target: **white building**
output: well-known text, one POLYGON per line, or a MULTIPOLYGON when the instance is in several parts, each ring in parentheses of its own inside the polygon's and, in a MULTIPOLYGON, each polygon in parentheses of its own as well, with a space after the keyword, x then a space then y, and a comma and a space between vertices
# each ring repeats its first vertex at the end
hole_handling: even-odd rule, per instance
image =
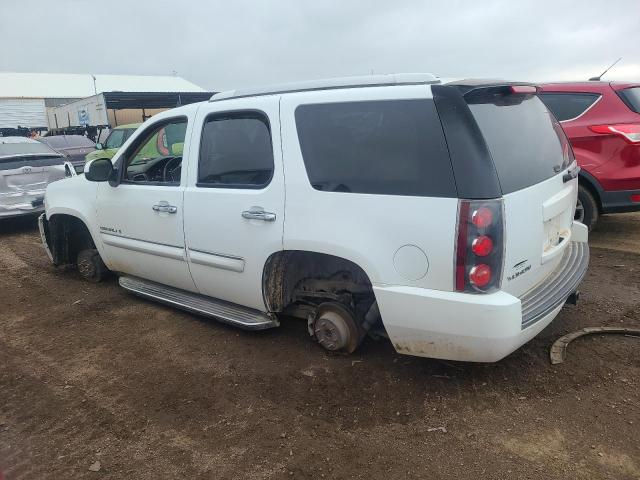
POLYGON ((53 127, 48 124, 47 109, 68 103, 104 92, 193 93, 206 91, 204 89, 182 78, 175 76, 150 76, 71 74, 26 73, 0 72, 0 128, 9 128, 26 127, 32 129, 53 127))

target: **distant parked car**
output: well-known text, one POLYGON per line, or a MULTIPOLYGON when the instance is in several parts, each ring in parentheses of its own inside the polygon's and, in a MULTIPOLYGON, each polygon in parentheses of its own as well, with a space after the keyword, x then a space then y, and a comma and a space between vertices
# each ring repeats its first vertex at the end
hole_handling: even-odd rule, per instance
POLYGON ((118 150, 141 124, 137 123, 118 126, 113 128, 103 143, 99 143, 95 144, 96 150, 86 155, 85 160, 86 162, 100 158, 104 158, 111 159, 118 150))
POLYGON ((640 84, 616 82, 591 81, 585 82, 542 84, 540 97, 559 120, 571 143, 578 163, 582 169, 579 175, 579 194, 575 217, 591 229, 596 223, 600 214, 621 212, 640 211, 640 84))
POLYGON ((96 150, 95 143, 87 137, 80 135, 57 135, 55 136, 41 137, 39 140, 65 156, 72 164, 77 172, 81 172, 84 167, 86 155, 96 150))
POLYGON ((0 137, 0 218, 10 217, 36 213, 44 211, 44 196, 47 185, 52 182, 75 174, 73 166, 65 160, 64 155, 55 151, 47 145, 38 141, 24 137, 0 137))

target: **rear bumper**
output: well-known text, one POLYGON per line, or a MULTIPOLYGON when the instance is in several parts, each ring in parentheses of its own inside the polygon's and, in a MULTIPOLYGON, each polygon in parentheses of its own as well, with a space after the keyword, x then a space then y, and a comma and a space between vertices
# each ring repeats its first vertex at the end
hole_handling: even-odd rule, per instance
POLYGON ((600 193, 603 213, 616 213, 640 211, 640 202, 634 202, 631 200, 632 196, 640 196, 640 190, 625 190, 621 191, 601 191, 600 193))
MULTIPOLYGON (((0 202, 0 218, 6 218, 39 213, 44 211, 44 204, 39 202, 33 203, 30 201, 25 201, 25 202, 6 204, 0 202)), ((44 198, 44 191, 42 196, 44 198)))
POLYGON ((566 300, 576 289, 586 274, 588 264, 589 252, 587 243, 572 242, 566 249, 559 267, 540 285, 525 294, 521 299, 502 291, 485 295, 478 295, 430 290, 415 287, 385 286, 373 286, 385 328, 397 352, 410 355, 473 362, 495 362, 505 357, 533 338, 555 318, 562 308, 566 300))

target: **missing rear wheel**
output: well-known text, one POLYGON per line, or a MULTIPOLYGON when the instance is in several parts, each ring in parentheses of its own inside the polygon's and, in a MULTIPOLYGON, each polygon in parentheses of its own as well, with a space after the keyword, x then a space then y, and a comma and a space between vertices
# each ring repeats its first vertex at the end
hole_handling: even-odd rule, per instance
POLYGON ((353 314, 346 308, 340 304, 331 302, 327 302, 318 306, 316 313, 310 320, 310 332, 322 347, 330 351, 342 351, 350 353, 356 350, 362 338, 357 322, 353 314))

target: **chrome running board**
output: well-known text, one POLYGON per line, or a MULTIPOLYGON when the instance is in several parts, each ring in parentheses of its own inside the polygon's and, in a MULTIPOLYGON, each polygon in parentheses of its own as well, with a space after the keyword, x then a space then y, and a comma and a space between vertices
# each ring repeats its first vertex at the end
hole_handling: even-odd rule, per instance
POLYGON ((120 276, 119 281, 120 286, 134 294, 203 316, 214 318, 220 322, 230 324, 246 330, 261 330, 280 326, 277 319, 259 311, 220 300, 185 291, 146 280, 134 277, 120 276))

